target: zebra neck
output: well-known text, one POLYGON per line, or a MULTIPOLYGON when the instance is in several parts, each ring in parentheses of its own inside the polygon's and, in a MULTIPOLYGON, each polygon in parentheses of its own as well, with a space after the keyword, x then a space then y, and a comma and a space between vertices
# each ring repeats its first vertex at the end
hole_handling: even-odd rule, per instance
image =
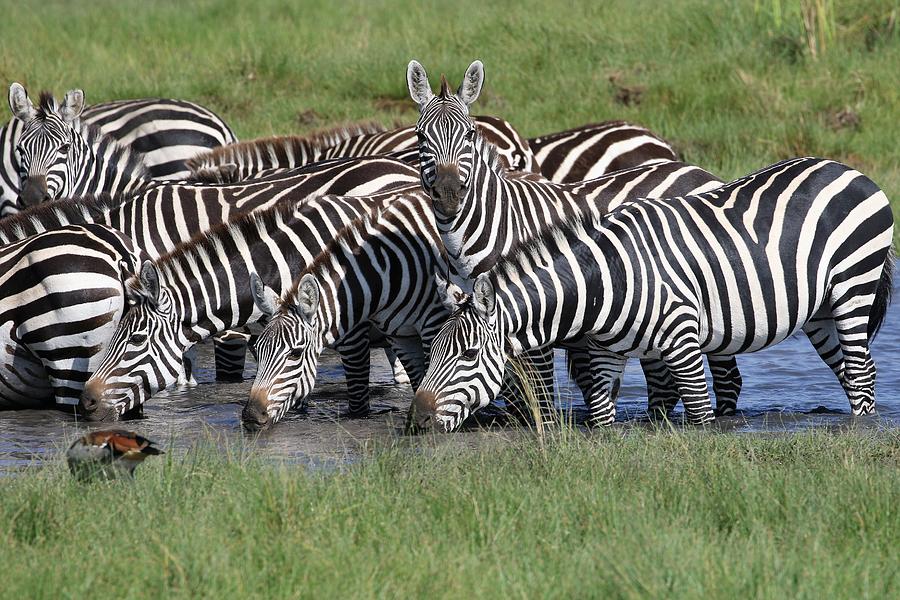
POLYGON ((75 161, 81 168, 74 176, 76 183, 73 195, 81 195, 103 193, 118 194, 127 193, 147 186, 153 182, 147 175, 142 156, 133 152, 109 136, 101 136, 96 144, 87 142, 84 149, 85 153, 84 159, 75 161))

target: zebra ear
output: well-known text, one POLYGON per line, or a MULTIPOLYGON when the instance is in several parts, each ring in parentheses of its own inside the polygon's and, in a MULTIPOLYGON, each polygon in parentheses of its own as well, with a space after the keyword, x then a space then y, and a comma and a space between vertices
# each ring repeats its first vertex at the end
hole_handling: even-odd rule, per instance
POLYGON ((15 118, 26 122, 32 120, 36 115, 36 110, 25 89, 21 84, 15 82, 10 85, 8 98, 11 111, 15 118))
POLYGON ((457 92, 457 96, 468 106, 474 103, 477 99, 481 91, 484 80, 484 71, 482 61, 476 60, 468 67, 463 80, 457 92))
POLYGON ((425 105, 434 96, 429 83, 426 72, 423 65, 412 59, 408 65, 407 74, 407 80, 411 98, 421 107, 425 105))
POLYGON ((441 274, 436 272, 434 275, 439 297, 444 306, 448 311, 453 312, 463 303, 468 299, 468 295, 463 291, 461 287, 451 282, 441 274))
POLYGON ((65 122, 71 123, 79 117, 84 108, 84 92, 78 88, 67 92, 63 99, 62 105, 59 110, 60 114, 65 122))
POLYGON ((260 277, 255 272, 251 272, 250 277, 250 282, 251 294, 255 305, 262 313, 270 317, 275 314, 277 308, 278 296, 272 288, 265 286, 260 277))
POLYGON ((318 284, 315 278, 310 272, 302 277, 297 289, 297 305, 301 315, 307 323, 312 323, 315 319, 318 308, 320 292, 318 284))
POLYGON ((157 304, 160 296, 160 288, 159 273, 153 262, 149 260, 145 260, 142 264, 139 275, 139 281, 142 291, 142 295, 153 304, 157 304))
POLYGON ((483 319, 489 322, 493 322, 495 316, 496 306, 496 298, 495 289, 487 273, 483 273, 477 277, 475 282, 472 296, 475 309, 483 319))

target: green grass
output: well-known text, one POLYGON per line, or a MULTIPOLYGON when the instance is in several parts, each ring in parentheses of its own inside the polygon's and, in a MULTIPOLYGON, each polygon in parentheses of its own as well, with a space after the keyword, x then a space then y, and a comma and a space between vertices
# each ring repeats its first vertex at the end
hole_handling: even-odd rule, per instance
POLYGON ((411 123, 416 116, 405 88, 405 66, 414 57, 429 69, 434 83, 442 70, 456 83, 471 60, 479 57, 486 63, 487 83, 476 112, 504 116, 529 136, 600 120, 623 118, 646 125, 675 143, 685 158, 729 180, 786 157, 812 154, 844 161, 873 177, 896 203, 900 195, 900 1, 831 2, 827 0, 682 0, 662 6, 654 0, 565 3, 486 2, 474 0, 411 3, 389 0, 330 3, 279 0, 204 2, 125 0, 23 3, 5 0, 0 5, 0 80, 19 80, 34 89, 84 87, 89 101, 158 95, 195 99, 219 111, 242 138, 306 131, 360 118, 411 123), (813 55, 800 6, 823 7, 812 13, 812 38, 818 41, 813 55), (622 103, 621 97, 638 95, 640 102, 622 103))
POLYGON ((603 432, 589 438, 566 431, 540 442, 530 436, 490 441, 472 448, 462 434, 433 445, 426 439, 393 443, 340 472, 312 473, 299 467, 277 466, 238 450, 224 456, 198 450, 144 464, 135 483, 78 484, 60 464, 0 484, 0 560, 4 573, 0 595, 7 598, 110 597, 442 597, 889 598, 900 594, 900 503, 900 438, 896 429, 879 432, 814 432, 771 436, 704 433, 603 432))

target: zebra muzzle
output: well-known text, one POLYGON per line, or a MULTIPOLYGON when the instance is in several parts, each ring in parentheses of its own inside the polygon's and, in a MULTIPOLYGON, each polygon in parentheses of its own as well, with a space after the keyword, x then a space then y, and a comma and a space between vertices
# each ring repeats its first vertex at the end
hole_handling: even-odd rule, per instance
POLYGON ((26 179, 20 191, 18 202, 22 208, 27 208, 51 200, 46 183, 46 178, 43 176, 34 176, 26 179))
POLYGON ((271 424, 271 418, 268 412, 268 398, 266 394, 251 390, 251 394, 249 399, 241 414, 241 419, 244 429, 251 431, 260 431, 268 428, 271 424))
POLYGON ((433 428, 435 424, 436 407, 437 397, 435 393, 427 390, 420 389, 415 395, 414 399, 408 413, 406 425, 406 432, 409 434, 418 434, 429 430, 433 428))
POLYGON ((99 380, 89 380, 86 384, 82 392, 79 405, 80 411, 85 419, 89 421, 113 421, 118 420, 119 414, 114 405, 104 401, 103 396, 105 387, 99 380))

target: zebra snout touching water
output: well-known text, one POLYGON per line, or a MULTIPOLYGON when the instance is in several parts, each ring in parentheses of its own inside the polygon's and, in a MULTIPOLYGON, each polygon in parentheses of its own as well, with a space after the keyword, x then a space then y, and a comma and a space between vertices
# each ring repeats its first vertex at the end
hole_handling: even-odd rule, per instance
MULTIPOLYGON (((319 356, 324 347, 355 347, 355 338, 368 332, 370 324, 383 333, 405 368, 415 390, 425 370, 425 349, 448 313, 437 290, 434 273, 447 270, 438 236, 425 194, 412 192, 395 197, 373 214, 365 214, 347 225, 319 254, 280 299, 256 277, 251 277, 254 301, 258 309, 271 317, 256 342, 258 370, 242 419, 247 428, 258 429, 278 422, 290 408, 303 402, 314 386, 319 356)), ((350 415, 361 412, 351 392, 350 415)))
POLYGON ((887 197, 870 179, 843 164, 816 158, 799 158, 778 163, 712 191, 688 197, 630 202, 603 217, 583 217, 547 229, 537 238, 512 248, 491 270, 477 277, 471 297, 458 307, 433 341, 429 367, 409 417, 412 424, 432 421, 445 430, 455 430, 468 414, 492 400, 499 391, 504 358, 537 347, 586 340, 595 352, 602 349, 607 355, 596 365, 603 392, 588 405, 592 424, 608 424, 616 414, 612 392, 628 357, 661 359, 671 372, 691 423, 704 424, 713 419, 701 355, 727 356, 764 349, 802 330, 842 385, 854 416, 874 412, 875 367, 868 349, 889 305, 894 256, 891 249, 894 221, 887 197))

